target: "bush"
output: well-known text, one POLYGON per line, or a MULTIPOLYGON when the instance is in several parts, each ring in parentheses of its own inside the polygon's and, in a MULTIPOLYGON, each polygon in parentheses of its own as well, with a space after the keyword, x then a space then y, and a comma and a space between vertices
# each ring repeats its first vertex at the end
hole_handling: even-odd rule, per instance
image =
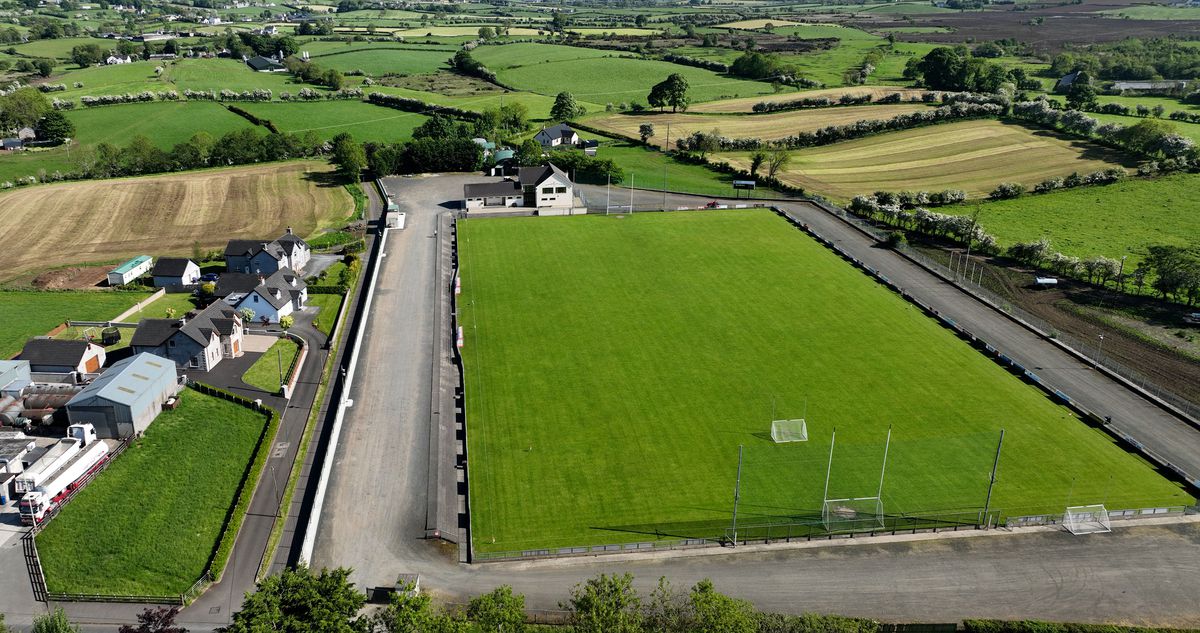
POLYGON ((1001 200, 1015 198, 1024 193, 1026 189, 1025 186, 1018 183, 1001 183, 989 194, 989 198, 996 200, 1001 200))
POLYGON ((884 241, 885 245, 890 248, 895 248, 907 244, 907 240, 905 234, 900 231, 890 231, 887 235, 884 241))

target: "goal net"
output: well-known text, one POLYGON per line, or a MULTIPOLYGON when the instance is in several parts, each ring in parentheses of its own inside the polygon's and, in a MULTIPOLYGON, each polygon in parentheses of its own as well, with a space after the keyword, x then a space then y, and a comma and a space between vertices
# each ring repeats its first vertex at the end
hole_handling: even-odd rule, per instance
POLYGON ((1064 516, 1064 525, 1069 532, 1076 535, 1111 532, 1110 515, 1103 504, 1067 507, 1064 516))
POLYGON ((776 420, 772 422, 771 429, 771 438, 776 443, 798 442, 807 441, 808 437, 806 423, 804 419, 792 419, 790 420, 776 420))
POLYGON ((859 531, 865 531, 884 527, 884 516, 882 500, 878 497, 829 499, 824 502, 822 513, 822 519, 826 530, 830 532, 859 531))

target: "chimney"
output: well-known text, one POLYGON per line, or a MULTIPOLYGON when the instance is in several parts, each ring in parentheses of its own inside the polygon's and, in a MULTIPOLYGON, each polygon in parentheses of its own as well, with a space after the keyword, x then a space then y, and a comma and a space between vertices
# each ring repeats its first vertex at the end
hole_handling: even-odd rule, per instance
POLYGON ((293 234, 293 232, 292 227, 288 226, 286 229, 286 234, 289 235, 293 234))
POLYGON ((280 290, 277 288, 271 288, 270 291, 273 296, 277 299, 280 298, 280 290))
POLYGON ((186 315, 180 317, 178 321, 178 325, 181 327, 187 324, 187 315, 185 314, 186 315))

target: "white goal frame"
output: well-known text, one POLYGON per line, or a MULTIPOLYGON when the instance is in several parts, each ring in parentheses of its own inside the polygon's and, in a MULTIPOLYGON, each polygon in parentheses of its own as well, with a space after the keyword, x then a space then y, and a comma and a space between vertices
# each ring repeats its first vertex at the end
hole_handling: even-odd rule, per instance
POLYGON ((822 521, 827 532, 860 531, 882 529, 885 523, 885 517, 882 499, 876 496, 872 497, 829 499, 824 501, 822 511, 822 521))
POLYGON ((804 442, 808 440, 808 435, 806 421, 803 417, 798 419, 782 420, 773 420, 771 424, 771 438, 774 443, 804 442))
POLYGON ((1106 533, 1111 532, 1111 523, 1107 509, 1102 503, 1082 506, 1067 506, 1063 516, 1063 526, 1071 533, 1075 535, 1083 535, 1097 533, 1106 533))

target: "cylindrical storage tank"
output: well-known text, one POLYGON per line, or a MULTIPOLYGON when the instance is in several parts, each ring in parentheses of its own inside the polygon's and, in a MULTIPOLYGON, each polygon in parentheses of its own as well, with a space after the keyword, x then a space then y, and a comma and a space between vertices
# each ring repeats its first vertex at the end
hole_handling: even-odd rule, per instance
POLYGON ((13 402, 4 408, 0 408, 0 424, 8 426, 17 426, 17 419, 24 407, 20 402, 13 402))
POLYGON ((3 410, 15 402, 16 402, 16 398, 10 396, 4 395, 6 396, 0 396, 0 410, 3 410))
POLYGON ((20 416, 27 419, 40 423, 54 414, 54 409, 25 409, 21 411, 20 416))
POLYGON ((72 394, 37 394, 25 398, 24 408, 29 409, 57 409, 63 406, 74 397, 72 394))

